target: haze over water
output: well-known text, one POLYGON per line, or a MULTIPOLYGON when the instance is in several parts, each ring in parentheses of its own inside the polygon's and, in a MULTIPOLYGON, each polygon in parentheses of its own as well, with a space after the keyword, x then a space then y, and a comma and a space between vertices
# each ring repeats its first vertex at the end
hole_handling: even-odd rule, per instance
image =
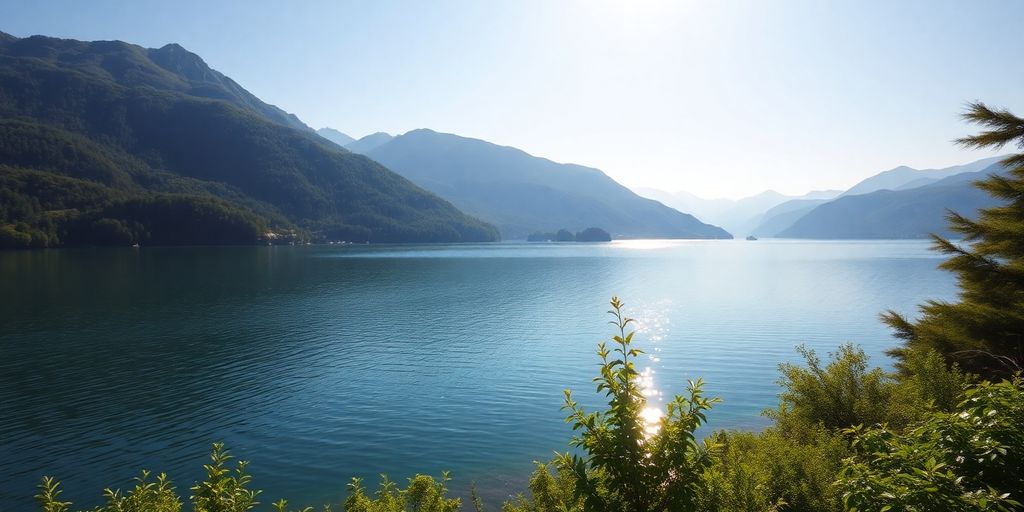
POLYGON ((286 497, 295 505, 339 501, 351 476, 364 476, 372 485, 380 472, 400 481, 415 471, 436 474, 450 469, 459 495, 473 479, 494 505, 530 472, 532 460, 548 460, 553 450, 565 450, 570 433, 560 410, 563 389, 571 387, 582 404, 597 404, 591 381, 597 370, 596 343, 614 334, 605 312, 611 295, 619 295, 638 322, 637 345, 648 352, 640 366, 648 371, 654 404, 684 390, 687 378, 703 377, 707 394, 724 399, 710 414, 711 428, 762 428, 767 422, 758 412, 777 403, 777 363, 797 359, 793 347, 803 342, 824 354, 848 340, 862 345, 878 364, 888 364, 881 354, 896 343, 876 317, 888 307, 911 315, 926 298, 953 298, 954 278, 935 267, 942 260, 923 242, 669 241, 649 240, 594 244, 503 244, 430 246, 161 248, 14 252, 0 254, 0 511, 30 509, 35 485, 43 474, 64 479, 65 497, 82 506, 95 504, 104 486, 126 486, 140 469, 167 470, 182 493, 197 479, 211 442, 224 439, 235 455, 248 460, 264 503, 286 497))

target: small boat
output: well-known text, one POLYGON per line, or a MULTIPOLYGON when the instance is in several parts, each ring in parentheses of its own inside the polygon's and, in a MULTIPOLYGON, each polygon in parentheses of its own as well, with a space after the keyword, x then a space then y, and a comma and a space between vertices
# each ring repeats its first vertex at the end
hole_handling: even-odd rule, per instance
POLYGON ((758 240, 755 236, 751 235, 750 235, 746 237, 747 242, 748 241, 754 241, 758 240))

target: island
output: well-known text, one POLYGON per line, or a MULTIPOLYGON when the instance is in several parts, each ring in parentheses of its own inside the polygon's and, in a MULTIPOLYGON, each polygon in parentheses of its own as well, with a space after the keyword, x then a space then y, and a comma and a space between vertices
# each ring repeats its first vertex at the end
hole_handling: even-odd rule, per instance
POLYGON ((570 231, 566 229, 560 229, 556 232, 536 232, 529 234, 526 241, 533 242, 606 242, 611 241, 611 236, 606 230, 595 227, 590 227, 574 234, 570 231))

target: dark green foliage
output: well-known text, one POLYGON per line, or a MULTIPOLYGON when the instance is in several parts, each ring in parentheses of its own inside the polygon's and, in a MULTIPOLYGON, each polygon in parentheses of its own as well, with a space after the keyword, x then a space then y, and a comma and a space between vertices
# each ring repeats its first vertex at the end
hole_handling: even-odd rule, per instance
POLYGON ((425 475, 418 475, 410 479, 407 489, 401 489, 385 476, 380 484, 375 498, 368 497, 360 479, 356 478, 349 485, 349 495, 344 502, 344 511, 349 512, 456 512, 461 506, 461 499, 446 498, 449 476, 446 472, 439 481, 425 475))
POLYGON ((565 229, 561 229, 555 233, 555 237, 554 240, 559 242, 563 242, 576 241, 573 233, 565 229))
POLYGON ((17 248, 95 245, 127 246, 138 243, 159 245, 253 243, 263 236, 266 229, 263 219, 245 208, 212 196, 126 192, 87 181, 44 172, 13 169, 0 166, 0 248, 17 248))
POLYGON ((576 233, 575 240, 579 242, 604 242, 611 241, 611 235, 606 231, 600 228, 593 227, 589 227, 580 232, 576 233))
POLYGON ((781 376, 779 383, 782 388, 779 409, 765 412, 775 420, 779 428, 787 432, 798 432, 809 427, 821 426, 827 429, 839 429, 860 424, 874 424, 886 422, 905 424, 914 416, 913 404, 896 403, 893 399, 898 385, 893 377, 880 369, 870 367, 868 358, 864 351, 849 343, 840 347, 827 364, 823 364, 814 351, 801 346, 798 350, 805 360, 805 366, 786 363, 779 366, 781 376))
POLYGON ((564 228, 559 230, 556 232, 542 232, 540 231, 532 233, 527 236, 527 241, 536 242, 552 241, 559 242, 572 242, 577 241, 575 235, 570 231, 564 228))
POLYGON ((254 243, 268 227, 274 232, 300 230, 315 237, 380 242, 487 241, 497 239, 496 229, 471 217, 363 156, 352 154, 319 137, 293 117, 257 99, 226 77, 209 68, 198 57, 173 44, 155 51, 119 42, 84 42, 35 37, 0 41, 0 195, 0 241, 3 247, 41 247, 67 245, 119 245, 131 240, 156 244, 254 243), (78 205, 56 227, 46 219, 67 209, 54 199, 54 188, 95 199, 78 205), (58 186, 41 188, 23 182, 26 171, 49 174, 58 186), (172 214, 181 214, 176 228, 164 221, 172 214))
POLYGON ((809 512, 841 510, 841 496, 833 484, 844 459, 849 453, 846 440, 838 434, 823 428, 806 428, 799 436, 786 434, 779 429, 771 428, 762 433, 740 432, 719 432, 714 435, 713 463, 704 473, 700 496, 701 510, 712 512, 758 512, 774 510, 787 510, 809 512))
MULTIPOLYGON (((957 302, 930 301, 921 306, 921 317, 913 322, 892 310, 882 317, 905 342, 904 347, 892 353, 904 361, 909 351, 922 348, 936 350, 950 362, 957 362, 966 370, 989 377, 1007 376, 1024 368, 1024 230, 1024 152, 1006 158, 1002 162, 1009 170, 1005 176, 993 175, 977 183, 978 187, 1000 201, 999 205, 981 210, 976 221, 952 212, 948 216, 953 230, 964 238, 961 244, 933 235, 935 249, 950 256, 940 267, 957 275, 960 296, 957 302)), ((969 147, 1000 147, 1011 143, 1024 150, 1024 120, 1005 110, 993 110, 980 103, 971 104, 964 118, 989 128, 978 135, 961 139, 960 143, 969 147)))
POLYGON ((527 236, 527 241, 534 242, 554 241, 559 242, 602 242, 611 240, 611 235, 607 232, 599 228, 591 227, 574 234, 568 230, 563 228, 555 232, 534 232, 527 236))
POLYGON ((693 432, 706 421, 705 413, 719 400, 702 397, 702 381, 689 381, 689 396, 676 396, 668 405, 666 413, 657 421, 649 421, 644 413, 647 403, 639 385, 635 360, 643 352, 631 345, 634 332, 625 332, 632 320, 623 316, 622 303, 613 297, 610 313, 619 332, 614 338, 611 351, 603 341, 597 351, 601 359, 600 377, 595 378, 597 390, 608 398, 608 410, 587 412, 573 400, 571 392, 566 390, 564 408, 570 412, 567 420, 579 434, 570 443, 585 453, 584 457, 566 454, 560 457, 559 464, 570 468, 574 475, 576 492, 584 500, 584 508, 589 511, 679 511, 696 510, 700 476, 710 461, 706 448, 696 440, 693 432))
POLYGON ((954 412, 932 413, 920 425, 901 433, 884 428, 852 428, 847 432, 853 436, 856 455, 846 461, 838 484, 848 510, 867 512, 1020 510, 1024 487, 1024 384, 1019 378, 994 384, 984 382, 968 390, 954 412))
POLYGON ((503 512, 582 512, 584 504, 576 491, 575 485, 576 479, 572 466, 556 461, 550 464, 538 463, 529 480, 529 497, 522 494, 518 495, 513 501, 505 503, 503 507, 503 512))
MULTIPOLYGON (((447 483, 449 478, 446 472, 439 481, 425 475, 417 475, 409 480, 409 485, 403 490, 384 476, 374 498, 368 496, 359 479, 354 479, 349 486, 349 495, 340 509, 345 512, 454 512, 461 507, 461 499, 447 497, 447 483)), ((260 504, 255 499, 262 492, 251 488, 252 478, 246 471, 248 462, 239 461, 232 470, 228 465, 232 458, 222 443, 214 443, 210 463, 204 465, 206 479, 191 487, 192 494, 189 499, 195 512, 247 512, 260 504)), ((104 490, 105 504, 91 512, 181 512, 182 501, 166 474, 160 474, 154 482, 149 479, 150 473, 143 471, 134 488, 126 493, 110 489, 104 490)), ((42 512, 70 512, 72 503, 60 501, 59 483, 53 477, 44 477, 35 498, 42 512)), ((271 504, 277 512, 287 512, 288 502, 283 499, 271 504)), ((312 507, 306 507, 297 512, 313 512, 312 507)), ((330 512, 332 507, 325 504, 323 512, 330 512)))
POLYGON ((915 425, 934 411, 950 411, 958 401, 967 379, 958 369, 946 367, 942 357, 935 353, 915 354, 903 375, 894 375, 869 366, 868 358, 862 350, 848 344, 843 346, 825 362, 804 347, 799 349, 805 360, 804 365, 780 364, 782 392, 778 409, 767 411, 776 423, 760 434, 744 432, 718 432, 714 438, 711 467, 704 474, 701 499, 703 510, 729 512, 772 510, 833 511, 842 509, 839 490, 834 485, 845 457, 851 454, 843 429, 862 424, 885 424, 897 429, 915 425))

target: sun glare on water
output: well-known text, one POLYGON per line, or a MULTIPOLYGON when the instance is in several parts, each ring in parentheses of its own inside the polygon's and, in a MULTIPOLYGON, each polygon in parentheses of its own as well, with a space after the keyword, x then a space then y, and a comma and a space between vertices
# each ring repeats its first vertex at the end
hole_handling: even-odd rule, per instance
MULTIPOLYGON (((654 377, 656 372, 653 367, 648 366, 640 370, 636 378, 637 385, 647 401, 646 407, 640 412, 640 416, 644 423, 645 432, 648 438, 660 432, 661 421, 665 413, 660 403, 662 399, 662 391, 657 388, 654 377)), ((646 340, 645 355, 654 365, 661 360, 657 355, 661 349, 655 345, 663 339, 667 326, 667 322, 663 320, 663 315, 659 314, 656 309, 645 309, 639 316, 636 323, 636 333, 646 340)), ((660 242, 657 240, 648 240, 643 242, 660 242)))
POLYGON ((637 239, 635 240, 616 240, 611 243, 613 247, 618 248, 634 250, 644 250, 661 249, 671 247, 676 244, 670 240, 646 239, 645 240, 637 239))

